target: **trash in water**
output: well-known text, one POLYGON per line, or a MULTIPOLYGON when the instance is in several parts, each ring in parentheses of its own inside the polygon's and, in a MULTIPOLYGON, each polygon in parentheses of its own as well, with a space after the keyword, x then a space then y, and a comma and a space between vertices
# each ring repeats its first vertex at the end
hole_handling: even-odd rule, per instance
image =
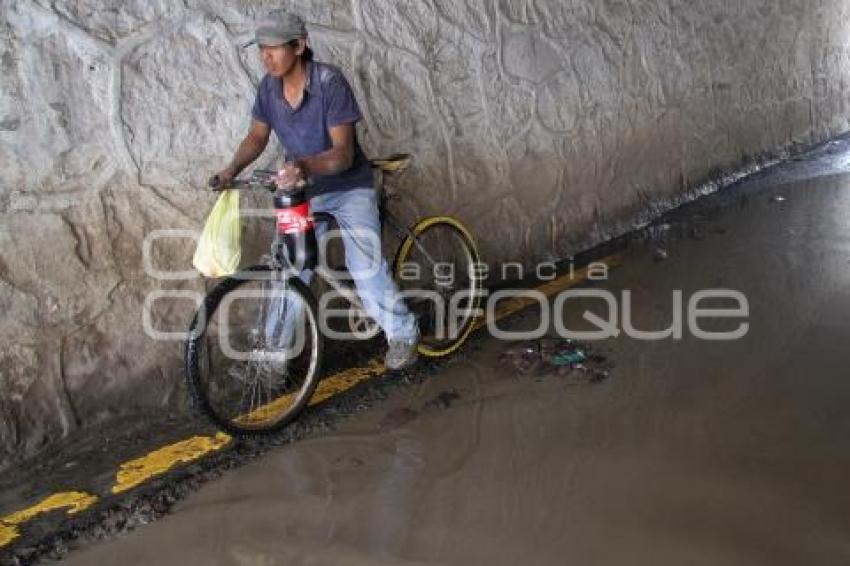
POLYGON ((781 203, 786 201, 787 199, 786 197, 779 195, 775 195, 770 199, 772 203, 781 203))
POLYGON ((564 351, 554 355, 551 358, 551 363, 558 367, 567 366, 569 365, 576 366, 587 359, 585 354, 581 349, 577 349, 570 351, 564 351))
POLYGON ((608 377, 611 365, 605 357, 598 354, 593 354, 590 346, 563 339, 546 338, 538 341, 526 342, 507 348, 499 357, 499 361, 506 364, 522 375, 554 375, 566 378, 568 382, 573 384, 598 382, 608 377))

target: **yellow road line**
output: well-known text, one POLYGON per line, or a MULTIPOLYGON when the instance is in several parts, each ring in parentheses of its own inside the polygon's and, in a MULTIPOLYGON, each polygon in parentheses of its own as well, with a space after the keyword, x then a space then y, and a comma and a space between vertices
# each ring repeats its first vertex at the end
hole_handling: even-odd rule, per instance
POLYGON ((179 464, 194 461, 207 454, 224 448, 232 439, 228 434, 219 433, 214 436, 196 436, 186 440, 166 446, 137 459, 122 464, 116 475, 116 483, 111 490, 113 494, 121 493, 140 485, 153 476, 159 475, 179 464))
POLYGON ((19 537, 19 531, 17 527, 0 522, 0 548, 7 545, 12 542, 19 537))
POLYGON ((44 499, 40 502, 27 509, 2 518, 0 522, 11 525, 15 525, 23 523, 40 514, 59 509, 67 508, 67 514, 75 514, 91 506, 97 501, 98 497, 82 492, 65 492, 54 494, 44 499))
POLYGON ((67 514, 75 514, 90 507, 99 499, 95 496, 81 492, 63 492, 50 495, 35 505, 7 516, 0 518, 0 547, 4 546, 16 539, 20 535, 17 526, 41 514, 60 509, 66 509, 67 514))
MULTIPOLYGON (((223 433, 219 433, 214 436, 198 436, 166 446, 121 465, 116 475, 116 482, 112 489, 113 494, 123 493, 171 469, 179 464, 192 462, 212 452, 220 450, 230 443, 231 437, 223 433)), ((19 536, 18 525, 44 512, 69 507, 67 514, 74 514, 87 508, 97 501, 97 497, 79 492, 55 493, 33 507, 0 519, 0 547, 7 545, 19 536)), ((368 361, 365 367, 350 368, 321 380, 308 405, 313 406, 345 391, 366 380, 385 374, 387 370, 382 361, 376 358, 368 361)), ((588 268, 581 268, 570 274, 565 274, 537 287, 537 291, 549 296, 587 280, 588 268)), ((521 297, 502 301, 495 313, 496 320, 512 315, 537 302, 533 299, 521 297)), ((622 263, 622 254, 615 254, 595 262, 613 267, 622 263)), ((476 331, 486 326, 486 320, 480 319, 475 326, 476 331)))
MULTIPOLYGON (((315 390, 308 403, 309 407, 318 404, 331 397, 347 390, 361 382, 380 375, 386 372, 386 368, 381 360, 374 358, 366 362, 366 367, 349 368, 321 380, 315 390)), ((290 393, 281 396, 269 403, 257 408, 247 415, 241 416, 235 420, 241 424, 249 424, 266 420, 266 415, 280 412, 294 401, 295 393, 290 393)))
POLYGON ((387 371, 383 362, 377 358, 373 358, 367 362, 366 367, 353 368, 340 372, 329 378, 322 380, 317 387, 309 403, 310 407, 324 401, 351 388, 357 384, 368 379, 382 375, 387 371))
MULTIPOLYGON (((198 436, 160 448, 146 455, 121 465, 116 476, 116 482, 112 489, 113 494, 125 492, 140 485, 152 477, 160 475, 180 464, 194 461, 212 452, 220 450, 229 444, 231 436, 219 432, 216 436, 198 436)), ((314 405, 342 392, 367 379, 380 375, 386 371, 382 362, 375 359, 369 361, 365 367, 347 369, 321 381, 310 401, 310 405, 314 405)))

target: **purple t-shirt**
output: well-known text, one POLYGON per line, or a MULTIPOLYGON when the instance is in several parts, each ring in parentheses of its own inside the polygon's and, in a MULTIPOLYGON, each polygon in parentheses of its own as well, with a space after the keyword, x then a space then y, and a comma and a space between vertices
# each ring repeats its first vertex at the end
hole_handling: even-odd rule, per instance
MULTIPOLYGON (((252 113, 254 119, 266 123, 273 129, 285 151, 287 160, 306 158, 328 150, 332 147, 329 131, 331 127, 346 123, 355 123, 363 118, 348 81, 337 67, 320 62, 308 62, 304 96, 299 106, 293 109, 283 97, 281 81, 267 74, 260 83, 252 113)), ((312 187, 309 192, 310 197, 329 192, 373 186, 373 175, 370 165, 357 140, 355 132, 354 162, 349 169, 335 175, 315 175, 311 177, 312 187)))

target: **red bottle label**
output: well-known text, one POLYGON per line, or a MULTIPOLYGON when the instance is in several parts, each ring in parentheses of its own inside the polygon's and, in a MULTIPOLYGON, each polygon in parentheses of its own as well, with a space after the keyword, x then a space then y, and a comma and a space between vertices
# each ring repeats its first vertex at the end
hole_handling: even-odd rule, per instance
POLYGON ((309 214, 309 204, 306 202, 299 205, 288 208, 276 210, 277 230, 278 234, 289 234, 305 232, 313 228, 313 222, 309 214))

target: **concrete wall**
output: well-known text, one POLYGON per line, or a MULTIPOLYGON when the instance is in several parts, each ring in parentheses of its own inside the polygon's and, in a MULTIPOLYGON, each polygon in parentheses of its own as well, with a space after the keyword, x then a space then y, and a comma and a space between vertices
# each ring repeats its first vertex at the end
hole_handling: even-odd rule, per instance
MULTIPOLYGON (((475 228, 488 260, 561 257, 625 229, 646 211, 675 202, 714 171, 735 168, 755 156, 776 152, 794 143, 812 143, 848 129, 850 4, 843 0, 275 0, 121 0, 0 0, 0 313, 0 465, 31 454, 75 428, 130 412, 182 405, 179 343, 151 341, 142 330, 142 303, 156 289, 202 289, 201 282, 159 281, 142 270, 142 241, 158 228, 198 229, 213 199, 201 189, 205 177, 225 164, 247 125, 254 87, 261 75, 256 51, 236 48, 250 37, 254 20, 271 8, 289 6, 306 17, 318 57, 341 65, 353 84, 367 118, 360 133, 370 154, 408 150, 416 155, 416 168, 408 178, 411 195, 410 215, 443 211, 458 215, 475 228)), ((154 266, 172 269, 189 266, 193 244, 185 239, 154 246, 154 266)), ((187 302, 154 308, 157 329, 183 330, 191 305, 187 302)))

